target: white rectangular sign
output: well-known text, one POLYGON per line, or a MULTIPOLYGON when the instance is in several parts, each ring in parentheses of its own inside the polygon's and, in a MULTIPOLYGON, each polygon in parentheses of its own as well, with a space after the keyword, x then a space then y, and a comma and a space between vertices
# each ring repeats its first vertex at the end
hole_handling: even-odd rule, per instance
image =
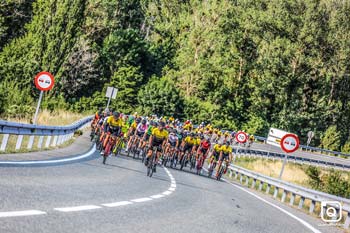
POLYGON ((277 147, 281 148, 280 145, 281 140, 283 136, 287 134, 288 132, 274 128, 270 128, 267 139, 266 143, 277 147))
POLYGON ((106 97, 110 98, 115 99, 117 95, 118 89, 113 87, 108 87, 106 93, 106 97))

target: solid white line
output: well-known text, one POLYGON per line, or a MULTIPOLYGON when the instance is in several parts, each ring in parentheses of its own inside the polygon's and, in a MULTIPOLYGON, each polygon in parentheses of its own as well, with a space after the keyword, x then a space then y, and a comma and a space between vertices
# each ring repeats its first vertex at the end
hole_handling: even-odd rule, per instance
POLYGON ((284 213, 288 215, 301 223, 306 227, 312 231, 312 232, 316 233, 320 233, 322 232, 310 225, 310 224, 294 215, 286 210, 264 199, 249 191, 228 181, 226 179, 222 179, 227 183, 230 184, 235 187, 247 193, 264 202, 269 205, 274 207, 284 213))
POLYGON ((12 217, 23 216, 40 215, 47 214, 47 213, 42 211, 36 210, 27 210, 23 211, 16 211, 4 212, 0 212, 0 217, 12 217))
POLYGON ((143 202, 150 201, 153 199, 151 198, 145 197, 147 198, 143 198, 135 199, 131 200, 131 202, 138 202, 136 203, 143 202))
POLYGON ((102 207, 94 205, 87 205, 83 206, 70 207, 58 208, 54 208, 55 210, 63 212, 71 212, 80 211, 96 209, 102 208, 102 207))
POLYGON ((122 206, 126 205, 133 204, 132 202, 128 201, 122 201, 113 203, 102 204, 102 206, 111 207, 115 207, 122 206))
POLYGON ((169 191, 166 191, 161 194, 165 195, 169 195, 173 192, 169 191))
POLYGON ((49 160, 31 161, 1 161, 0 164, 9 165, 21 165, 40 164, 53 164, 57 163, 73 161, 78 160, 91 156, 96 150, 96 146, 94 145, 92 149, 88 152, 82 155, 76 157, 63 159, 49 160))
POLYGON ((150 198, 156 199, 164 197, 164 195, 160 194, 156 195, 150 196, 150 198))
POLYGON ((172 187, 167 190, 169 191, 175 191, 176 188, 172 187))
POLYGON ((172 183, 170 187, 175 188, 176 188, 176 184, 174 183, 172 183))

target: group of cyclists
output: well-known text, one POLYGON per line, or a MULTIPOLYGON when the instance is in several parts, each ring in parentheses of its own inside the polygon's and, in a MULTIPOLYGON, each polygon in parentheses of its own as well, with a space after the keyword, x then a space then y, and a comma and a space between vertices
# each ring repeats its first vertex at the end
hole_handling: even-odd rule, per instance
MULTIPOLYGON (((147 174, 151 176, 156 170, 157 164, 161 162, 165 166, 176 168, 178 164, 181 170, 190 164, 190 169, 195 169, 197 174, 201 174, 206 160, 208 164, 208 176, 211 177, 216 167, 215 178, 219 180, 226 172, 229 164, 232 160, 233 156, 232 145, 237 144, 235 137, 236 132, 222 131, 214 127, 209 123, 205 124, 203 121, 199 126, 194 126, 191 120, 181 122, 173 117, 162 117, 158 118, 157 116, 141 117, 136 112, 132 115, 125 115, 117 112, 99 110, 95 115, 92 125, 91 140, 95 140, 97 146, 103 157, 103 162, 105 165, 107 157, 112 154, 117 155, 123 150, 128 155, 133 154, 133 157, 141 157, 143 162, 147 167, 147 174)), ((250 145, 254 140, 254 136, 250 134, 248 142, 250 145)))

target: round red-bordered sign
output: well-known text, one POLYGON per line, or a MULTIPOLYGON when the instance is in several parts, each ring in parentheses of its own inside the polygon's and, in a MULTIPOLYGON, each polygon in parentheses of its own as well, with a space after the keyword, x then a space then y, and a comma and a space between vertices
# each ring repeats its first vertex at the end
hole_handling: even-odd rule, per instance
POLYGON ((280 143, 282 150, 286 152, 287 153, 292 153, 296 151, 299 147, 299 139, 297 135, 293 134, 285 134, 287 135, 283 136, 280 142, 280 143))
POLYGON ((51 73, 47 72, 39 72, 35 77, 34 81, 36 88, 37 88, 42 91, 46 91, 51 90, 55 82, 54 77, 51 73))
POLYGON ((241 131, 235 134, 237 135, 235 137, 237 142, 241 143, 245 143, 248 139, 248 137, 246 133, 241 131))

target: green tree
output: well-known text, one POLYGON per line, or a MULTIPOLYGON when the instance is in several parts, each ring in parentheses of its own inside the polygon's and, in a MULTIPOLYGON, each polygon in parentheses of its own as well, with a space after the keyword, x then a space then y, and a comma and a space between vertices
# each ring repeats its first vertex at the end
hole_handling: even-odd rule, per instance
POLYGON ((163 77, 160 79, 153 77, 140 91, 138 95, 138 99, 140 106, 141 112, 149 115, 154 114, 165 116, 173 116, 179 118, 181 118, 183 110, 183 100, 180 95, 179 91, 175 87, 175 83, 167 77, 163 77))
POLYGON ((336 151, 339 150, 340 146, 340 134, 337 128, 333 125, 334 126, 330 126, 322 137, 321 140, 321 145, 323 148, 336 151))

